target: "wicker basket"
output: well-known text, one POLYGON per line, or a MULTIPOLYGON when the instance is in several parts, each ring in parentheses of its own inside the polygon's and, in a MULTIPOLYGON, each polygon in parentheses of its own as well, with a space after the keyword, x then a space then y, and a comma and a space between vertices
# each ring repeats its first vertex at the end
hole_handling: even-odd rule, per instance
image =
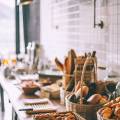
POLYGON ((86 120, 86 119, 82 117, 78 114, 74 112, 75 116, 76 116, 77 120, 86 120))
MULTIPOLYGON (((88 120, 96 120, 97 118, 96 113, 99 108, 101 108, 101 105, 91 105, 83 104, 82 94, 80 94, 80 102, 79 104, 71 102, 68 98, 71 94, 69 95, 67 95, 65 101, 66 99, 66 109, 69 111, 77 112, 78 113, 82 116, 88 120)), ((92 59, 94 66, 94 81, 95 83, 97 79, 96 75, 97 71, 96 68, 97 70, 96 60, 92 57, 88 57, 85 62, 83 68, 81 76, 81 90, 82 92, 82 87, 84 84, 84 78, 86 70, 86 68, 89 63, 89 61, 91 61, 92 59)), ((77 82, 77 80, 75 77, 75 81, 77 82)), ((77 68, 76 70, 75 72, 77 72, 77 68)), ((78 67, 74 67, 76 68, 78 67)))
POLYGON ((96 111, 101 108, 101 105, 88 105, 82 104, 82 105, 75 103, 74 103, 70 101, 68 100, 70 99, 68 99, 70 95, 67 95, 65 99, 66 101, 66 109, 67 111, 71 111, 75 112, 79 114, 83 117, 88 120, 96 120, 97 116, 96 115, 96 111))

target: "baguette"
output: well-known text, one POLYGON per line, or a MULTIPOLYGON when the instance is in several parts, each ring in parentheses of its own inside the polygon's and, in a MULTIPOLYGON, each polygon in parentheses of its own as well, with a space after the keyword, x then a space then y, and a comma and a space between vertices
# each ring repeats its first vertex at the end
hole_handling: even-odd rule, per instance
POLYGON ((69 60, 68 62, 68 57, 66 57, 64 61, 64 73, 66 74, 70 74, 69 63, 68 64, 69 60))
POLYGON ((68 87, 67 86, 71 86, 71 84, 69 84, 70 80, 71 80, 71 75, 73 75, 74 69, 75 69, 75 59, 76 59, 76 54, 75 51, 72 49, 68 52, 68 57, 66 57, 64 62, 64 73, 65 73, 65 77, 64 77, 64 86, 66 90, 68 87), (69 84, 69 85, 68 84, 69 84), (66 88, 67 87, 67 88, 66 88))
POLYGON ((73 74, 75 67, 75 60, 77 57, 75 52, 72 48, 68 53, 68 59, 69 69, 69 73, 72 74, 73 74))
POLYGON ((60 71, 64 71, 64 69, 63 64, 59 61, 57 57, 55 58, 55 62, 57 66, 60 71))
POLYGON ((64 61, 64 88, 67 89, 68 84, 70 81, 70 73, 69 75, 70 71, 69 70, 68 57, 66 57, 64 61))

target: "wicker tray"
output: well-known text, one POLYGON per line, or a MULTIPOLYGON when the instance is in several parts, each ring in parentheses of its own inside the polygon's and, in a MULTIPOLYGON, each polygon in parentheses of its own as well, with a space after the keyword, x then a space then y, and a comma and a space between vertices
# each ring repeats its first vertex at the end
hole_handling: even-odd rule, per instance
MULTIPOLYGON (((71 112, 75 115, 76 119, 77 120, 87 120, 85 119, 78 114, 73 112, 71 112)), ((33 118, 35 120, 39 120, 41 119, 36 119, 35 116, 37 115, 34 115, 33 118)), ((62 113, 64 112, 59 112, 62 113)), ((50 118, 46 119, 47 120, 50 118)), ((63 120, 62 118, 61 120, 63 120)), ((39 115, 39 114, 38 113, 38 115, 39 115)))

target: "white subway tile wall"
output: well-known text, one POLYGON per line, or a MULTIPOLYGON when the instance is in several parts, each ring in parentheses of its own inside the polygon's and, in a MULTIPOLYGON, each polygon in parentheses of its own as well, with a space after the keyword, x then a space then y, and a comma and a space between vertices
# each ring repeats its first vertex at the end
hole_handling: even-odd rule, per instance
POLYGON ((97 51, 98 61, 101 64, 107 65, 108 64, 113 66, 114 65, 120 65, 120 40, 119 42, 120 36, 119 34, 120 30, 120 0, 97 0, 96 19, 98 24, 102 19, 104 23, 104 28, 102 29, 98 27, 94 28, 93 25, 93 0, 41 0, 41 1, 41 42, 44 46, 46 53, 47 56, 52 59, 56 56, 58 56, 62 60, 67 53, 67 52, 70 48, 74 48, 77 52, 79 54, 83 53, 86 51, 90 51, 95 50, 97 51))

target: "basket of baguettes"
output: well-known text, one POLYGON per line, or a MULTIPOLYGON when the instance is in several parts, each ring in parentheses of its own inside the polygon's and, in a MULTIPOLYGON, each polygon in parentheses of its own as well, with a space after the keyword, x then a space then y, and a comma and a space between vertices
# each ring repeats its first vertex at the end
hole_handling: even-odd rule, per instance
POLYGON ((98 110, 97 115, 98 120, 120 120, 120 97, 115 98, 117 99, 112 100, 105 104, 102 108, 98 110))
POLYGON ((75 79, 74 77, 75 83, 75 88, 74 92, 66 96, 66 106, 67 110, 71 110, 78 113, 88 120, 93 120, 97 118, 96 116, 96 112, 101 106, 100 102, 101 103, 108 101, 103 97, 102 96, 97 90, 96 92, 95 83, 97 83, 97 64, 96 57, 92 55, 89 54, 86 58, 82 58, 84 59, 77 61, 76 59, 75 68, 75 79), (90 88, 91 87, 93 88, 90 88))
MULTIPOLYGON (((60 61, 56 56, 55 61, 55 62, 59 70, 60 70, 64 73, 63 80, 63 87, 65 91, 72 92, 75 87, 75 86, 77 83, 81 78, 82 73, 83 71, 83 67, 86 60, 89 55, 90 60, 89 58, 89 61, 87 63, 86 69, 84 73, 84 78, 83 78, 86 83, 93 79, 95 76, 94 65, 97 65, 96 54, 96 53, 94 50, 91 54, 89 51, 88 55, 86 52, 85 55, 79 55, 78 57, 76 53, 72 48, 69 52, 68 50, 68 55, 65 57, 64 62, 65 63, 60 62, 60 61), (96 62, 95 64, 93 61, 93 57, 96 62)), ((96 81, 96 78, 95 79, 96 81)))
POLYGON ((68 56, 65 60, 65 61, 64 65, 60 64, 59 65, 60 69, 61 67, 63 71, 64 70, 65 75, 64 82, 64 87, 67 92, 68 90, 70 94, 67 95, 65 100, 66 104, 66 109, 69 111, 77 112, 78 113, 82 116, 88 120, 93 120, 97 118, 96 113, 96 112, 102 105, 103 104, 107 102, 107 97, 103 95, 105 88, 105 86, 103 82, 101 81, 97 81, 97 62, 96 53, 94 50, 93 53, 85 53, 85 55, 83 56, 77 56, 74 51, 75 50, 71 50, 68 52, 68 56))

